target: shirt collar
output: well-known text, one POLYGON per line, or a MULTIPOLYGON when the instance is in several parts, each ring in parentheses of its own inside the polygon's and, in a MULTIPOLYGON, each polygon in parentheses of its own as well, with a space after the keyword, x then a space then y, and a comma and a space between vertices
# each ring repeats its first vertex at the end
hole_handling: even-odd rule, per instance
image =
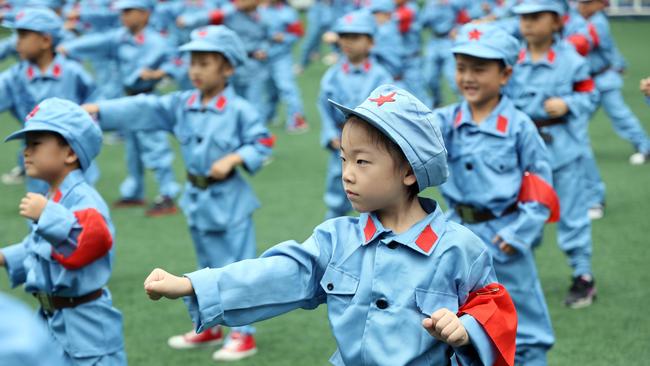
POLYGON ((45 72, 41 72, 40 68, 35 64, 28 62, 27 67, 25 70, 26 75, 29 81, 37 79, 58 79, 62 76, 63 70, 62 66, 64 59, 63 55, 56 54, 51 63, 48 67, 45 72))
POLYGON ((80 169, 76 169, 71 172, 66 176, 64 180, 55 192, 51 192, 50 197, 54 202, 58 203, 76 186, 85 180, 84 174, 80 169))
POLYGON ((347 60, 342 63, 342 68, 343 72, 347 74, 352 73, 366 73, 370 71, 372 67, 372 62, 368 57, 362 64, 358 65, 353 65, 347 61, 347 60))
MULTIPOLYGON (((430 199, 420 198, 420 202, 428 215, 405 232, 394 236, 391 240, 408 247, 426 256, 430 256, 436 244, 444 231, 445 223, 445 219, 443 214, 436 202, 430 199)), ((359 220, 360 228, 364 236, 364 240, 360 246, 368 245, 386 233, 393 233, 390 229, 385 229, 374 213, 361 213, 359 220)))
POLYGON ((508 110, 511 105, 511 101, 505 95, 501 95, 501 99, 497 105, 487 118, 482 123, 477 124, 472 120, 471 113, 468 102, 463 100, 454 117, 454 128, 458 128, 465 124, 473 126, 483 132, 501 137, 507 136, 508 129, 510 124, 507 115, 509 115, 508 110))
POLYGON ((226 88, 218 95, 214 97, 204 106, 201 102, 201 94, 199 90, 193 91, 187 99, 185 108, 188 110, 203 111, 209 110, 216 113, 222 113, 226 108, 233 97, 233 93, 232 87, 226 85, 226 88))
POLYGON ((532 61, 530 57, 530 53, 526 47, 522 48, 519 53, 517 64, 546 64, 544 65, 552 66, 556 64, 555 62, 557 57, 556 45, 558 41, 557 36, 556 39, 544 58, 541 59, 535 62, 532 61))

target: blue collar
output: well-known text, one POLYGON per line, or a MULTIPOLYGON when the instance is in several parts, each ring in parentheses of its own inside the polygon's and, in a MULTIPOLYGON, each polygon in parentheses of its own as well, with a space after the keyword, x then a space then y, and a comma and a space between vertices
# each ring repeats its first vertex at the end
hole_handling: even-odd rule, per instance
POLYGON ((477 124, 473 121, 471 111, 468 102, 464 101, 461 103, 454 117, 454 128, 459 128, 463 125, 470 125, 482 132, 500 137, 504 137, 508 136, 508 129, 510 125, 508 117, 510 110, 512 107, 512 101, 506 96, 502 94, 499 103, 485 120, 481 123, 477 124))
POLYGON ((26 66, 25 70, 26 76, 29 81, 40 79, 58 79, 62 76, 63 70, 63 66, 65 59, 63 55, 56 54, 51 63, 48 67, 45 72, 41 72, 40 68, 35 64, 26 61, 26 66))
POLYGON ((202 111, 206 111, 208 110, 217 113, 222 113, 227 107, 230 102, 234 99, 235 95, 232 86, 226 86, 226 88, 218 95, 214 97, 206 104, 202 104, 201 99, 201 92, 198 90, 193 91, 188 98, 185 105, 185 110, 202 111))
POLYGON ((55 192, 51 192, 51 199, 55 202, 59 202, 66 197, 69 192, 80 183, 85 182, 85 178, 83 173, 81 169, 76 169, 71 172, 66 176, 64 180, 55 192))

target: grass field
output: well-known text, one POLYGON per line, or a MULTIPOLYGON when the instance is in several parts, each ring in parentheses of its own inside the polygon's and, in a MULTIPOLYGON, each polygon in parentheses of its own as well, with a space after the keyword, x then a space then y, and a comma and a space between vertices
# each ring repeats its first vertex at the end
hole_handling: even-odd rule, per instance
MULTIPOLYGON (((549 365, 648 365, 650 361, 650 319, 647 315, 650 292, 650 241, 648 237, 650 201, 650 165, 635 168, 626 163, 632 147, 615 135, 607 118, 601 110, 591 124, 591 134, 601 172, 607 185, 607 216, 593 225, 594 251, 594 268, 600 297, 595 305, 583 310, 570 310, 560 305, 569 283, 570 272, 562 254, 556 246, 554 226, 547 227, 545 241, 537 253, 539 270, 558 340, 549 357, 549 365)), ((141 287, 145 276, 157 265, 177 274, 195 270, 195 256, 183 215, 153 219, 144 218, 142 209, 112 210, 112 217, 117 230, 115 267, 109 286, 113 293, 115 306, 123 312, 126 349, 130 365, 210 365, 212 349, 192 351, 173 351, 166 346, 167 336, 189 330, 190 320, 181 301, 150 302, 141 287)), ((326 154, 318 145, 319 125, 315 101, 324 65, 315 65, 300 78, 308 119, 313 126, 307 135, 289 136, 278 127, 273 128, 278 139, 274 162, 251 180, 263 206, 255 215, 259 252, 285 239, 304 240, 326 213, 321 198, 324 185, 326 154)), ((335 346, 327 321, 326 307, 312 311, 298 310, 284 316, 257 324, 259 355, 238 365, 325 365, 335 346)), ((629 65, 624 92, 626 100, 650 131, 650 110, 638 90, 639 79, 650 74, 648 39, 650 23, 617 21, 611 26, 629 65)), ((25 221, 17 215, 17 206, 24 193, 22 186, 0 186, 0 247, 19 241, 26 233, 25 221)), ((105 146, 99 158, 102 176, 97 188, 109 203, 118 198, 118 186, 125 174, 123 146, 105 146)), ((17 143, 0 144, 0 172, 6 172, 14 165, 17 143)), ((0 271, 0 289, 20 298, 35 307, 35 301, 21 289, 8 290, 6 272, 0 271)), ((6 113, 0 116, 0 136, 6 136, 19 125, 6 113)), ((184 179, 182 163, 178 155, 174 165, 180 181, 184 179)), ((150 174, 148 178, 148 198, 153 198, 155 192, 150 174)), ((426 194, 437 197, 435 189, 426 194)))

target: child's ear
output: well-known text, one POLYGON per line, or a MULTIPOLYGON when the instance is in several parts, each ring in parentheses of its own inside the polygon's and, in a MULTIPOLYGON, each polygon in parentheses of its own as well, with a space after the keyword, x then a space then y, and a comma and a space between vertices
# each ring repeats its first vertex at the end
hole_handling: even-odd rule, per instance
POLYGON ((42 36, 43 42, 43 49, 54 49, 53 37, 50 35, 43 34, 42 36))
POLYGON ((506 67, 502 69, 501 75, 501 79, 500 84, 503 86, 507 85, 508 82, 512 75, 513 71, 513 70, 512 66, 506 66, 506 67))
POLYGON ((417 184, 417 180, 415 175, 411 167, 410 166, 406 172, 406 174, 403 179, 403 184, 410 187, 411 186, 414 184, 417 184))
POLYGON ((64 160, 65 164, 70 165, 71 165, 75 164, 79 162, 78 156, 76 154, 73 149, 68 146, 67 148, 67 152, 66 156, 64 160))
POLYGON ((229 78, 234 74, 235 70, 233 66, 228 62, 227 61, 224 63, 223 74, 226 78, 229 78))

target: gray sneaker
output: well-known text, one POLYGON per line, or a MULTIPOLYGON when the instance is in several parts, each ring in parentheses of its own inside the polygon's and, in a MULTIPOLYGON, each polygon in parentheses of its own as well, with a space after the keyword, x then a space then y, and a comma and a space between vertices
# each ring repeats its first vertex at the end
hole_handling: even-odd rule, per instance
POLYGON ((21 167, 17 166, 13 168, 7 173, 3 174, 1 178, 3 184, 8 185, 16 185, 23 184, 25 180, 25 172, 21 167))
POLYGON ((569 290, 569 292, 565 300, 565 305, 573 309, 578 309, 590 306, 596 298, 595 280, 591 276, 583 275, 582 276, 574 277, 572 285, 569 290))

